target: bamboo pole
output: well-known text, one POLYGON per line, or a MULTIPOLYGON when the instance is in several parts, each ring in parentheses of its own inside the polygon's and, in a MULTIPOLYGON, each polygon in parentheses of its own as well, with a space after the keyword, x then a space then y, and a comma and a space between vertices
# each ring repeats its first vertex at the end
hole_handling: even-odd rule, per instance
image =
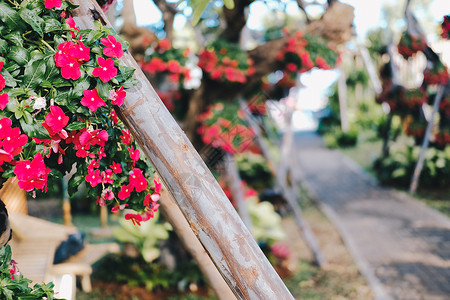
POLYGON ((414 195, 418 187, 418 183, 425 159, 425 153, 428 148, 431 135, 432 131, 439 108, 440 102, 445 92, 446 88, 443 84, 439 88, 434 100, 432 114, 428 123, 422 145, 418 160, 411 180, 409 192, 414 195))
POLYGON ((236 298, 229 287, 220 274, 203 247, 191 229, 189 224, 174 200, 164 187, 161 191, 161 197, 159 201, 161 212, 169 222, 185 248, 196 261, 200 269, 206 278, 209 284, 214 291, 219 300, 232 300, 236 298))
MULTIPOLYGON (((275 271, 238 215, 215 179, 184 133, 165 107, 131 55, 127 52, 121 59, 122 64, 137 69, 133 77, 139 82, 137 86, 128 89, 125 102, 120 108, 119 115, 159 174, 169 193, 173 196, 194 232, 237 298, 242 299, 293 299, 291 294, 275 271)), ((71 0, 79 6, 73 13, 74 20, 80 28, 94 28, 93 10, 100 15, 100 20, 110 27, 100 7, 92 0, 71 0)))

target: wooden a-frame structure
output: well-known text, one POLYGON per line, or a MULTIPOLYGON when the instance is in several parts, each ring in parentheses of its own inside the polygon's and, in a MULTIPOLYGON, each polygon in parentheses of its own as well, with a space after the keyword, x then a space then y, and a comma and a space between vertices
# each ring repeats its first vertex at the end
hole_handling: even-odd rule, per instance
MULTIPOLYGON (((159 174, 170 195, 176 202, 193 231, 234 294, 239 299, 294 299, 259 247, 250 233, 246 228, 219 185, 184 133, 168 111, 132 56, 127 52, 121 59, 122 64, 137 69, 134 76, 138 81, 137 86, 129 89, 124 103, 120 108, 118 114, 159 174)), ((99 6, 92 0, 71 0, 80 7, 72 12, 76 23, 82 29, 94 28, 95 17, 105 25, 111 27, 99 6)))

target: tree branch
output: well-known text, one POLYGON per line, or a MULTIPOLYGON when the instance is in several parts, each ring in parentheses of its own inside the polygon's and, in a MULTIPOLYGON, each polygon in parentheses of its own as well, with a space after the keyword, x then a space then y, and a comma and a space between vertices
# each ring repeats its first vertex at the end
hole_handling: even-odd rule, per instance
POLYGON ((240 36, 242 29, 246 24, 247 18, 246 20, 245 9, 252 2, 248 0, 235 0, 235 8, 231 10, 224 7, 223 11, 223 15, 226 23, 226 27, 222 33, 221 33, 220 37, 225 39, 230 42, 237 43, 239 42, 240 36))
POLYGON ((164 23, 164 29, 166 33, 166 38, 170 41, 174 40, 173 39, 173 28, 174 18, 176 14, 178 11, 175 6, 169 3, 168 3, 164 0, 154 0, 155 5, 158 7, 162 14, 162 18, 164 23))

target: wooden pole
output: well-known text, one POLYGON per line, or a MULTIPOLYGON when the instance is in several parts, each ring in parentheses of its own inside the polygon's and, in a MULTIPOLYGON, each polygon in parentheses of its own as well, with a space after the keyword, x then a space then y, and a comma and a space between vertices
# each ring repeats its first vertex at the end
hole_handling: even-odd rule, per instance
POLYGON ((252 223, 250 215, 247 206, 245 202, 245 197, 238 170, 237 165, 235 159, 231 154, 227 153, 225 156, 225 161, 224 161, 227 178, 229 182, 232 196, 238 213, 249 231, 252 232, 252 223))
MULTIPOLYGON (((296 193, 292 189, 287 183, 286 178, 288 169, 284 160, 283 157, 290 157, 290 153, 289 149, 291 149, 293 136, 291 128, 291 122, 292 112, 288 112, 287 120, 289 120, 281 148, 282 153, 279 170, 282 170, 278 174, 274 167, 270 168, 278 186, 289 208, 293 214, 295 222, 300 230, 302 235, 314 258, 314 262, 320 267, 324 267, 326 265, 326 261, 320 249, 320 247, 309 225, 304 218, 300 207, 299 206, 296 193)), ((262 137, 259 126, 252 117, 247 104, 243 101, 240 102, 241 107, 244 112, 249 123, 255 134, 255 139, 265 157, 268 161, 269 165, 273 165, 273 161, 271 157, 270 152, 267 145, 262 137)))
POLYGON ((345 133, 349 131, 348 111, 347 102, 347 95, 346 76, 341 65, 339 69, 340 73, 338 80, 338 95, 340 111, 341 127, 342 131, 345 133))
POLYGON ((219 300, 232 300, 236 298, 229 287, 220 274, 210 258, 190 227, 188 222, 175 202, 165 188, 164 186, 161 192, 161 197, 159 201, 161 213, 162 213, 172 226, 184 247, 190 253, 197 263, 200 269, 206 278, 209 284, 214 291, 219 300))
MULTIPOLYGON (((162 102, 131 55, 127 52, 121 59, 121 64, 137 69, 133 77, 140 83, 136 86, 127 90, 127 96, 124 103, 120 108, 119 115, 134 137, 147 157, 160 175, 163 182, 183 213, 189 224, 229 286, 238 299, 293 299, 293 297, 271 265, 240 218, 210 171, 162 102)), ((94 0, 71 0, 80 7, 72 12, 76 25, 83 29, 94 28, 93 10, 99 13, 101 21, 111 27, 100 8, 94 0)))
POLYGON ((425 158, 425 154, 428 147, 432 131, 435 121, 436 116, 438 112, 440 102, 443 97, 446 88, 443 84, 439 88, 434 100, 432 114, 428 123, 422 145, 418 160, 411 180, 409 192, 414 195, 418 187, 418 183, 423 166, 425 158))

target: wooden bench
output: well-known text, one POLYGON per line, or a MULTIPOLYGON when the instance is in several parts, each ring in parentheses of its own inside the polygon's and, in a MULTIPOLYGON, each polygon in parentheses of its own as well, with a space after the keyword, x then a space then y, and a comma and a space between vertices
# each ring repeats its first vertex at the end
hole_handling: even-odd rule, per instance
POLYGON ((62 292, 61 287, 62 279, 64 275, 69 275, 72 290, 69 295, 63 295, 67 298, 75 299, 76 285, 76 277, 81 275, 82 290, 89 293, 92 289, 91 287, 90 276, 92 272, 92 264, 107 253, 120 251, 119 245, 115 243, 99 244, 86 244, 83 250, 62 263, 58 264, 53 264, 55 252, 60 243, 65 240, 71 234, 77 232, 76 227, 69 227, 26 215, 12 213, 9 218, 13 232, 13 237, 10 243, 12 250, 12 258, 18 262, 18 267, 23 276, 33 281, 33 284, 53 281, 55 284, 55 292, 62 292))

